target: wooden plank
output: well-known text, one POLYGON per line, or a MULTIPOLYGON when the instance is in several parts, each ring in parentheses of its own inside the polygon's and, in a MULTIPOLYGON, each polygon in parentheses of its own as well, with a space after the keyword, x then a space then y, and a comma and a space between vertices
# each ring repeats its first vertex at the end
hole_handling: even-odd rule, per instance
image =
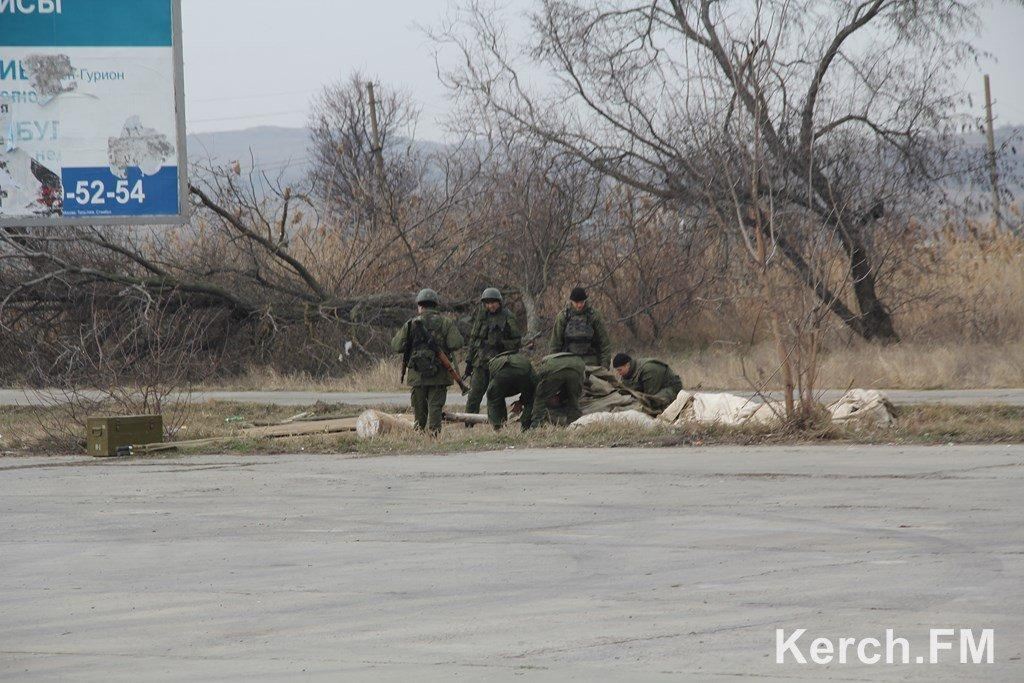
POLYGON ((355 432, 357 418, 349 417, 329 420, 306 422, 298 422, 280 425, 250 428, 241 431, 240 435, 245 437, 262 438, 276 438, 317 434, 323 434, 349 432, 355 432))

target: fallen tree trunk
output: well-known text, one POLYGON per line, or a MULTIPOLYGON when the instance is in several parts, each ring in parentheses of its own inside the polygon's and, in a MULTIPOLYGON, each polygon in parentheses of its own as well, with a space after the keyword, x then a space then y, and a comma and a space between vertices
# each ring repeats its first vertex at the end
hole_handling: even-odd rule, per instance
POLYGON ((443 420, 447 422, 459 423, 471 425, 484 424, 489 424, 489 420, 486 415, 452 412, 443 412, 443 420))
POLYGON ((251 428, 242 431, 242 436, 261 438, 279 438, 284 437, 357 431, 357 418, 337 418, 329 420, 305 422, 295 422, 272 426, 251 428))
POLYGON ((406 416, 390 414, 375 410, 366 410, 355 420, 355 430, 360 439, 364 439, 376 437, 384 434, 407 431, 413 431, 414 423, 406 416))

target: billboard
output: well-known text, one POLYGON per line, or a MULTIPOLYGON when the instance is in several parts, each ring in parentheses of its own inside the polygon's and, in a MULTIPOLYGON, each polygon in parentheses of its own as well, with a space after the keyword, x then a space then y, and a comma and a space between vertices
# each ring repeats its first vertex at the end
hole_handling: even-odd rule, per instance
POLYGON ((0 0, 0 226, 123 225, 182 223, 187 217, 187 192, 180 15, 180 0, 0 0))

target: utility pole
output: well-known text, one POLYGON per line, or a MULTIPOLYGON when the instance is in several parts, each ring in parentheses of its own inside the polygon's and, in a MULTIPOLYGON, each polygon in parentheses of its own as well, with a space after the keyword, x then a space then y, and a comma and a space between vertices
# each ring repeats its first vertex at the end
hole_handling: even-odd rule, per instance
POLYGON ((372 151, 375 161, 376 171, 381 188, 383 188, 385 179, 383 159, 383 152, 380 137, 379 126, 377 112, 377 102, 375 96, 374 87, 372 82, 368 82, 367 87, 369 102, 369 108, 371 125, 372 143, 373 147, 372 151))
POLYGON ((984 90, 986 111, 988 159, 992 192, 993 235, 998 234, 1001 226, 1001 212, 998 185, 997 160, 995 148, 990 80, 989 75, 984 74, 984 90))

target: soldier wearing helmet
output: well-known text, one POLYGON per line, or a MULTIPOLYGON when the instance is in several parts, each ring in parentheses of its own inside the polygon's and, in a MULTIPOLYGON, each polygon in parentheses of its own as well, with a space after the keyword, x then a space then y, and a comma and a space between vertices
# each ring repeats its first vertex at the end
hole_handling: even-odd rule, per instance
POLYGON ((466 410, 470 413, 478 413, 490 380, 489 361, 499 354, 520 349, 522 336, 513 313, 504 307, 502 294, 497 288, 487 287, 480 296, 481 305, 474 317, 469 338, 467 362, 465 375, 470 376, 470 390, 467 396, 466 410))
POLYGON ((431 289, 422 289, 416 297, 417 315, 405 323, 394 336, 391 343, 394 352, 403 353, 406 363, 407 381, 411 388, 411 401, 415 417, 416 428, 436 434, 441 430, 442 414, 446 400, 447 390, 453 380, 428 344, 427 334, 450 359, 453 352, 463 346, 464 341, 455 324, 450 320, 441 316, 437 310, 440 302, 437 293, 431 289))

